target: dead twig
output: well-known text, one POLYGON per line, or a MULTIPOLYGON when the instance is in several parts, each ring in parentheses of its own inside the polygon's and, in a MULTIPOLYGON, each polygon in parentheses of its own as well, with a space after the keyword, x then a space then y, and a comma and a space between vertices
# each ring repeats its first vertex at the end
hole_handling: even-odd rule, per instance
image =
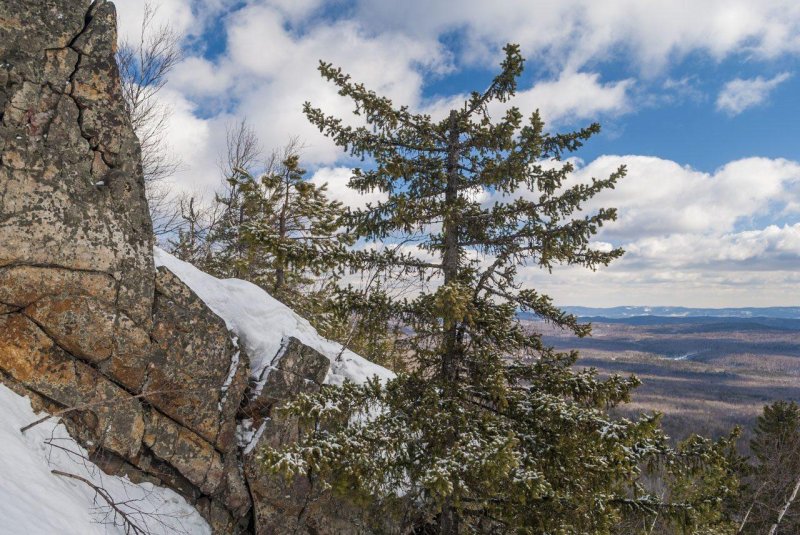
POLYGON ((114 512, 114 515, 119 517, 122 521, 127 534, 142 535, 148 535, 149 532, 137 525, 130 517, 116 502, 109 494, 106 490, 83 477, 59 470, 51 470, 52 474, 76 480, 82 482, 91 488, 97 496, 101 497, 114 512))

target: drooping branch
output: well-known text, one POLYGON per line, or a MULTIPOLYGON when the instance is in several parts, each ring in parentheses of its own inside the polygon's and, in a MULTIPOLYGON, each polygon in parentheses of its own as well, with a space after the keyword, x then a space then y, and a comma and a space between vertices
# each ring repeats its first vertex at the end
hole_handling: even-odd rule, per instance
POLYGON ((107 490, 95 484, 86 478, 78 475, 54 469, 51 473, 59 476, 68 478, 82 482, 88 486, 110 507, 113 512, 115 517, 121 519, 126 534, 141 535, 148 535, 150 531, 139 526, 131 517, 116 501, 108 492, 107 490))

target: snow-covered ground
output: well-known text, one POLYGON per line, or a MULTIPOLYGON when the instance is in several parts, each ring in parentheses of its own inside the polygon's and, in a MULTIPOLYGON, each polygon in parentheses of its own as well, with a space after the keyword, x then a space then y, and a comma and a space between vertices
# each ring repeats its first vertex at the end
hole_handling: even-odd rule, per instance
POLYGON ((361 384, 374 375, 386 379, 393 377, 392 372, 363 358, 335 342, 326 339, 319 335, 310 323, 256 285, 239 279, 218 279, 201 271, 189 263, 180 260, 156 247, 154 251, 156 266, 165 266, 185 283, 219 316, 224 319, 228 327, 244 346, 251 360, 251 375, 255 381, 263 381, 285 338, 291 335, 329 358, 332 364, 326 380, 329 384, 341 384, 345 379, 361 384))
POLYGON ((0 384, 0 533, 19 535, 105 535, 126 533, 122 518, 85 482, 51 472, 55 470, 83 478, 105 491, 140 529, 153 534, 182 534, 203 535, 212 533, 209 526, 194 508, 172 490, 147 484, 135 484, 127 479, 107 475, 87 459, 85 450, 70 438, 64 426, 54 418, 41 423, 21 434, 20 428, 38 420, 43 415, 34 413, 28 400, 0 384))

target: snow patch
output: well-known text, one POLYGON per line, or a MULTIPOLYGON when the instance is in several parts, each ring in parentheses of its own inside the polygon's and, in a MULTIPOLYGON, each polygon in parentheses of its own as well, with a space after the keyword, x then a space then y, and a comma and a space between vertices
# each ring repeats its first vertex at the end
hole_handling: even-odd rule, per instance
POLYGON ((232 335, 231 340, 236 350, 236 351, 232 357, 227 377, 221 388, 221 398, 218 404, 218 410, 222 412, 224 403, 227 399, 229 389, 232 382, 238 371, 241 361, 241 352, 239 349, 238 338, 232 335))
POLYGON ((237 423, 236 432, 236 438, 239 448, 243 450, 251 443, 256 431, 253 428, 253 419, 249 418, 245 418, 237 423))
POLYGON ((270 420, 269 418, 265 418, 261 423, 258 429, 249 436, 249 440, 243 450, 244 456, 249 455, 258 443, 260 438, 263 434, 266 428, 267 424, 270 420))
POLYGON ((0 383, 0 443, 2 447, 0 458, 0 532, 17 534, 106 535, 123 535, 126 531, 119 517, 115 517, 109 506, 84 482, 51 473, 56 470, 84 478, 107 492, 141 530, 154 535, 189 533, 193 535, 211 535, 211 529, 199 513, 174 491, 147 483, 135 484, 126 478, 107 475, 88 459, 87 452, 69 436, 65 427, 53 417, 21 433, 20 428, 37 420, 44 415, 34 413, 27 398, 18 395, 0 383))
POLYGON ((274 358, 278 354, 285 339, 292 336, 324 355, 331 361, 331 367, 325 380, 329 384, 340 385, 346 380, 361 384, 374 375, 385 381, 395 376, 392 372, 363 358, 339 344, 324 338, 303 318, 256 285, 239 279, 219 279, 201 271, 194 266, 178 259, 159 248, 154 248, 155 265, 166 267, 192 289, 210 309, 224 320, 229 330, 235 334, 251 358, 251 377, 256 381, 263 381, 274 358))

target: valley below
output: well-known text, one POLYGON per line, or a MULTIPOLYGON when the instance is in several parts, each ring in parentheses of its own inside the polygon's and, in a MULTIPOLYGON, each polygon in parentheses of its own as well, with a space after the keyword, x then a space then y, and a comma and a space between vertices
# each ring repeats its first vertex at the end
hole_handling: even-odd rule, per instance
POLYGON ((593 335, 581 339, 568 332, 539 321, 527 321, 531 329, 543 334, 545 343, 561 350, 577 349, 581 352, 576 368, 596 368, 603 377, 613 374, 637 376, 643 383, 633 394, 632 402, 616 410, 626 417, 656 411, 663 414, 664 428, 673 439, 680 440, 695 432, 716 437, 727 433, 736 425, 742 426, 744 440, 740 441, 741 450, 746 451, 750 430, 764 405, 779 400, 800 401, 800 320, 795 318, 745 317, 678 317, 632 316, 628 317, 589 317, 580 319, 593 324, 593 335))

